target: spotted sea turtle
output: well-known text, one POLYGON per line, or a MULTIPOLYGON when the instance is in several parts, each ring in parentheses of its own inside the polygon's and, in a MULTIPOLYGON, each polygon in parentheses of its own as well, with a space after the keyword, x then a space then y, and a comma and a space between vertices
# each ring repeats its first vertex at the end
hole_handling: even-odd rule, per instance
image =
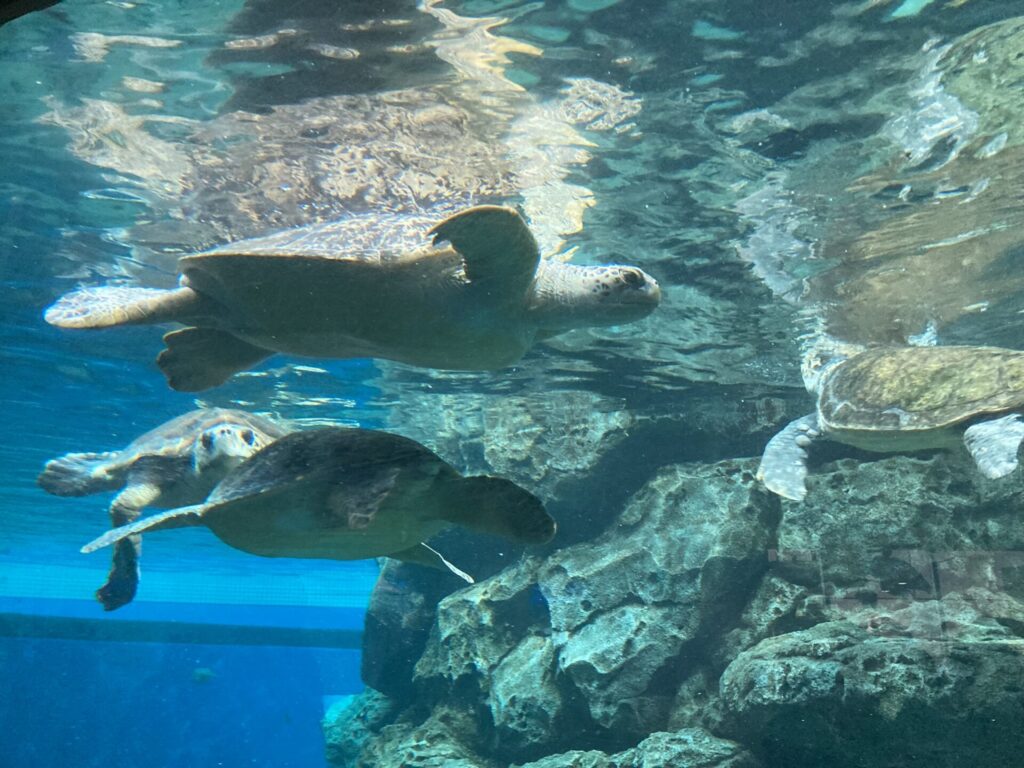
POLYGON ((529 544, 547 543, 557 528, 538 498, 509 480, 486 476, 464 477, 427 448, 410 439, 386 432, 342 427, 328 427, 289 434, 250 457, 222 480, 204 503, 170 510, 113 530, 82 548, 86 553, 143 532, 204 524, 229 546, 260 556, 351 560, 385 556, 449 570, 468 581, 473 580, 423 542, 451 524, 529 544))
MULTIPOLYGON (((71 453, 48 462, 38 478, 38 484, 47 492, 61 496, 81 496, 120 489, 109 508, 112 525, 121 526, 135 521, 145 507, 166 508, 201 502, 220 481, 246 458, 289 431, 285 426, 265 418, 237 410, 210 408, 192 411, 177 417, 142 435, 120 451, 101 453, 71 453)), ((134 598, 138 584, 141 537, 136 535, 118 542, 113 554, 112 565, 107 581, 95 594, 106 610, 113 610, 126 604, 134 598)))
POLYGON ((516 363, 535 342, 574 328, 626 323, 646 316, 660 303, 660 290, 655 280, 638 268, 625 266, 576 266, 552 259, 541 259, 535 239, 518 211, 507 207, 477 206, 459 212, 429 229, 433 242, 426 241, 423 218, 387 215, 360 217, 243 242, 179 260, 181 287, 169 290, 122 287, 83 288, 64 296, 45 312, 48 323, 67 328, 97 328, 121 325, 179 322, 188 327, 168 333, 158 363, 174 390, 196 391, 214 387, 276 352, 313 357, 378 357, 429 368, 488 371, 516 363))
POLYGON ((886 347, 841 350, 842 344, 829 349, 812 351, 804 361, 804 377, 808 390, 817 396, 817 411, 791 422, 768 442, 757 474, 768 489, 788 499, 801 500, 806 496, 807 448, 817 438, 828 438, 870 451, 895 452, 932 448, 954 448, 963 443, 984 476, 998 479, 1018 467, 1017 453, 1024 436, 1024 422, 1016 412, 1024 407, 1024 351, 978 346, 886 347))

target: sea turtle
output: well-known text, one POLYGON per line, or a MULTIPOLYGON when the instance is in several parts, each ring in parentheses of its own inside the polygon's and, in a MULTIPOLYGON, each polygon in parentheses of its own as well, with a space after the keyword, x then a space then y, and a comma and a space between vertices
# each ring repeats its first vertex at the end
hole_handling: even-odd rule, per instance
POLYGON ((447 218, 428 231, 433 243, 424 240, 421 219, 382 214, 280 233, 180 259, 181 287, 167 290, 109 286, 79 289, 61 298, 45 312, 47 323, 68 328, 96 328, 120 325, 180 322, 189 327, 167 333, 158 362, 173 389, 195 391, 214 387, 276 352, 313 357, 378 357, 430 368, 491 371, 517 362, 536 341, 578 327, 626 323, 646 316, 658 305, 661 293, 655 280, 638 268, 625 266, 576 266, 552 259, 541 259, 533 235, 517 210, 495 206, 475 206, 447 218))
MULTIPOLYGON (((246 458, 289 431, 286 427, 265 418, 237 410, 209 408, 192 411, 177 417, 144 434, 120 451, 101 453, 71 453, 48 462, 38 478, 38 484, 47 492, 61 496, 80 496, 121 489, 112 502, 109 511, 114 527, 135 521, 145 507, 166 508, 201 502, 223 478, 246 458)), ((106 582, 95 594, 108 612, 124 605, 134 598, 139 578, 140 536, 132 536, 117 543, 113 555, 112 566, 106 582)))
POLYGON ((204 503, 170 510, 113 530, 81 548, 86 553, 146 531, 204 524, 231 547, 260 556, 352 560, 385 556, 448 570, 472 583, 472 579, 423 542, 451 523, 529 544, 547 543, 555 533, 555 523, 535 496, 510 481, 488 476, 464 477, 427 448, 410 439, 386 432, 344 427, 327 427, 289 434, 250 457, 219 483, 204 503))
POLYGON ((768 489, 788 499, 801 500, 805 497, 807 447, 817 438, 828 438, 870 451, 894 452, 965 445, 980 471, 988 478, 1000 478, 1017 468, 1017 451, 1024 436, 1024 424, 1015 410, 1024 408, 1024 351, 978 346, 944 346, 853 348, 839 343, 814 350, 804 360, 804 380, 809 391, 817 396, 817 411, 793 421, 768 442, 757 474, 768 489))

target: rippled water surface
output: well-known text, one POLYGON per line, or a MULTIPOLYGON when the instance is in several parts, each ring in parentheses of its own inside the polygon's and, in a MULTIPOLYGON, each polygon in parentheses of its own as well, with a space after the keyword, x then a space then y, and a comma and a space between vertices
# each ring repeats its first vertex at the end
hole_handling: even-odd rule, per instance
MULTIPOLYGON (((759 456, 773 433, 813 406, 801 380, 801 351, 822 338, 860 345, 1022 345, 1024 238, 1024 3, 1001 0, 808 2, 568 0, 564 2, 274 2, 263 0, 103 2, 67 0, 0 27, 0 364, 5 426, 0 448, 0 597, 26 615, 50 610, 48 601, 87 601, 106 573, 105 555, 80 555, 79 547, 105 530, 107 496, 61 499, 43 494, 34 481, 46 460, 69 451, 111 451, 178 414, 200 406, 238 407, 289 419, 301 428, 335 424, 394 430, 430 446, 461 470, 507 475, 546 498, 569 544, 586 540, 592 512, 573 503, 582 496, 619 507, 664 465, 759 456), (171 391, 154 363, 164 329, 150 326, 90 333, 48 327, 41 314, 60 295, 84 283, 173 287, 179 256, 297 226, 344 221, 334 256, 382 217, 434 221, 476 202, 519 206, 547 259, 638 265, 660 282, 662 306, 637 323, 574 331, 537 344, 518 364, 498 372, 437 372, 386 361, 273 358, 213 389, 194 394, 171 391)), ((259 560, 227 547, 203 529, 149 536, 139 597, 121 617, 174 618, 160 606, 219 604, 353 609, 356 630, 378 573, 376 562, 259 560)), ((73 615, 100 618, 99 606, 74 602, 73 615)), ((514 562, 520 549, 497 553, 514 562)))

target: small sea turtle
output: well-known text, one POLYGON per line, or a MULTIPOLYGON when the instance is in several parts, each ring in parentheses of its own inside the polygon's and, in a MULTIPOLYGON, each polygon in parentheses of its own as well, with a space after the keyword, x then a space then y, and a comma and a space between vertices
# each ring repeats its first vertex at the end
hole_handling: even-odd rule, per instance
MULTIPOLYGON (((252 454, 290 431, 278 423, 238 410, 210 408, 192 411, 171 420, 139 437, 122 450, 104 453, 71 453, 48 462, 38 478, 38 484, 47 492, 61 496, 80 496, 121 489, 110 505, 109 513, 114 527, 135 521, 145 507, 166 508, 201 502, 229 472, 252 454)), ((106 582, 95 594, 108 612, 124 605, 134 598, 139 578, 138 560, 141 549, 141 537, 133 536, 118 543, 114 551, 111 569, 106 582)))
POLYGON ((313 357, 378 357, 429 368, 490 371, 517 362, 535 342, 574 328, 625 323, 645 317, 658 305, 661 293, 655 280, 638 268, 622 266, 578 266, 540 257, 537 245, 523 218, 512 208, 480 205, 453 215, 429 230, 433 243, 424 239, 423 219, 389 216, 359 217, 248 241, 179 260, 181 287, 170 290, 118 287, 83 288, 64 296, 46 311, 46 322, 66 328, 95 328, 132 324, 180 322, 189 327, 166 334, 158 363, 174 390, 196 391, 215 386, 276 352, 313 357))
POLYGON ((768 489, 788 499, 801 500, 806 496, 807 448, 815 438, 828 438, 870 451, 895 452, 965 445, 980 471, 988 478, 1000 478, 1017 468, 1017 453, 1024 434, 1024 424, 1015 410, 1024 407, 1024 352, 992 347, 962 346, 851 348, 838 344, 810 352, 804 363, 804 380, 809 391, 817 396, 817 411, 790 423, 767 443, 757 475, 768 489))
POLYGON ((428 449, 413 440, 385 432, 343 427, 328 427, 289 434, 249 458, 224 478, 204 503, 170 510, 113 530, 82 548, 87 553, 139 533, 160 529, 204 525, 228 545, 260 556, 352 560, 384 556, 449 570, 472 583, 472 579, 423 542, 451 523, 529 544, 547 543, 555 534, 555 523, 537 498, 509 480, 486 476, 464 477, 428 449))

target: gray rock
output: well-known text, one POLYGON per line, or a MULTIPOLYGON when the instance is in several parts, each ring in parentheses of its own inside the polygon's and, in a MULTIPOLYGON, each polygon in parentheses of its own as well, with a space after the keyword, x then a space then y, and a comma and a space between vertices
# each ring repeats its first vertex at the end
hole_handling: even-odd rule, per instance
POLYGON ((524 768, 757 768, 758 763, 749 753, 736 743, 715 737, 705 730, 693 728, 672 732, 655 732, 642 741, 634 748, 612 755, 597 751, 576 751, 547 757, 535 762, 512 767, 524 768))
POLYGON ((810 627, 825 620, 829 615, 820 594, 805 587, 794 584, 773 573, 768 573, 761 582, 755 594, 743 611, 736 626, 725 633, 718 644, 711 650, 712 667, 719 674, 738 653, 751 647, 761 640, 767 637, 810 627))
POLYGON ((737 743, 718 738, 703 729, 685 729, 672 733, 655 733, 644 740, 633 749, 614 757, 612 765, 618 768, 655 768, 661 766, 686 766, 690 768, 756 768, 758 762, 737 743))
POLYGON ((627 735, 634 736, 649 731, 652 725, 664 725, 674 688, 662 686, 662 679, 673 679, 672 666, 686 640, 692 638, 695 627, 692 616, 688 627, 679 622, 679 606, 640 605, 622 605, 600 614, 574 632, 557 633, 554 639, 558 652, 558 668, 572 684, 574 690, 586 703, 590 716, 595 723, 622 738, 627 735))
POLYGON ((465 713, 439 708, 433 712, 427 720, 418 724, 402 722, 385 727, 376 738, 368 742, 356 762, 351 764, 351 768, 498 768, 498 764, 474 753, 463 741, 464 735, 472 731, 470 719, 465 713))
POLYGON ((612 744, 625 746, 665 726, 683 669, 701 659, 705 639, 715 636, 740 608, 768 563, 766 554, 778 505, 754 483, 752 461, 703 466, 685 465, 667 468, 634 497, 615 525, 594 541, 560 550, 545 561, 529 560, 494 577, 446 597, 439 605, 436 624, 416 669, 416 682, 430 701, 454 697, 482 702, 495 727, 478 738, 498 754, 511 754, 612 744), (574 728, 561 727, 570 718, 574 728))
POLYGON ((499 662, 492 674, 491 686, 486 701, 495 729, 495 740, 506 753, 521 754, 534 750, 534 745, 550 743, 559 739, 563 728, 571 728, 565 708, 564 694, 556 681, 555 650, 548 636, 528 636, 499 662))
POLYGON ((391 560, 387 560, 373 589, 364 622, 361 676, 364 683, 382 692, 399 699, 409 695, 414 666, 421 655, 435 618, 436 605, 439 600, 457 586, 451 574, 391 560))
POLYGON ((527 560, 493 578, 460 590, 442 600, 438 607, 436 621, 425 651, 415 668, 415 680, 425 687, 451 690, 457 685, 472 684, 478 693, 486 694, 489 689, 490 672, 527 634, 542 629, 547 622, 547 612, 535 587, 536 560, 527 560))
POLYGON ((1013 765, 1024 741, 1015 735, 1024 698, 1018 684, 1024 665, 1024 525, 1017 484, 983 480, 953 457, 894 457, 871 461, 840 460, 811 474, 817 488, 802 505, 782 502, 764 492, 753 479, 754 460, 662 467, 599 535, 546 556, 535 555, 442 599, 403 701, 415 703, 363 745, 360 765, 395 765, 387 755, 405 754, 410 765, 527 763, 531 768, 614 768, 772 765, 895 768, 913 759, 944 768, 957 756, 972 766, 1013 765))
POLYGON ((512 768, 610 768, 609 756, 604 752, 593 750, 583 751, 576 750, 568 752, 551 755, 530 763, 513 765, 512 768))
POLYGON ((1024 746, 1024 734, 1018 725, 1024 697, 1020 683, 1024 642, 1018 635, 1023 606, 1013 599, 977 589, 940 600, 851 610, 848 618, 766 640, 738 655, 722 676, 723 734, 742 738, 769 764, 871 768, 919 763, 931 766, 998 766, 1017 763, 1024 746))
POLYGON ((831 594, 839 587, 849 592, 858 588, 873 594, 907 592, 922 598, 973 585, 993 586, 1005 569, 1011 582, 1019 564, 1009 553, 1024 551, 1024 496, 1018 483, 985 480, 957 457, 941 455, 927 460, 898 456, 863 462, 841 460, 830 466, 830 473, 811 473, 808 498, 802 503, 782 501, 783 514, 777 537, 779 574, 822 594, 831 594))
POLYGON ((767 549, 777 513, 775 504, 753 480, 754 461, 724 461, 714 465, 682 465, 664 468, 631 500, 613 528, 593 542, 561 550, 551 557, 540 573, 540 585, 550 609, 552 626, 556 631, 572 631, 599 613, 624 604, 678 603, 685 606, 684 619, 674 623, 689 627, 689 637, 726 617, 743 603, 749 590, 767 566, 767 549))
POLYGON ((367 741, 383 727, 393 721, 400 707, 398 703, 371 688, 367 688, 362 693, 342 700, 333 705, 324 716, 323 725, 327 760, 333 766, 344 768, 356 765, 367 741))

